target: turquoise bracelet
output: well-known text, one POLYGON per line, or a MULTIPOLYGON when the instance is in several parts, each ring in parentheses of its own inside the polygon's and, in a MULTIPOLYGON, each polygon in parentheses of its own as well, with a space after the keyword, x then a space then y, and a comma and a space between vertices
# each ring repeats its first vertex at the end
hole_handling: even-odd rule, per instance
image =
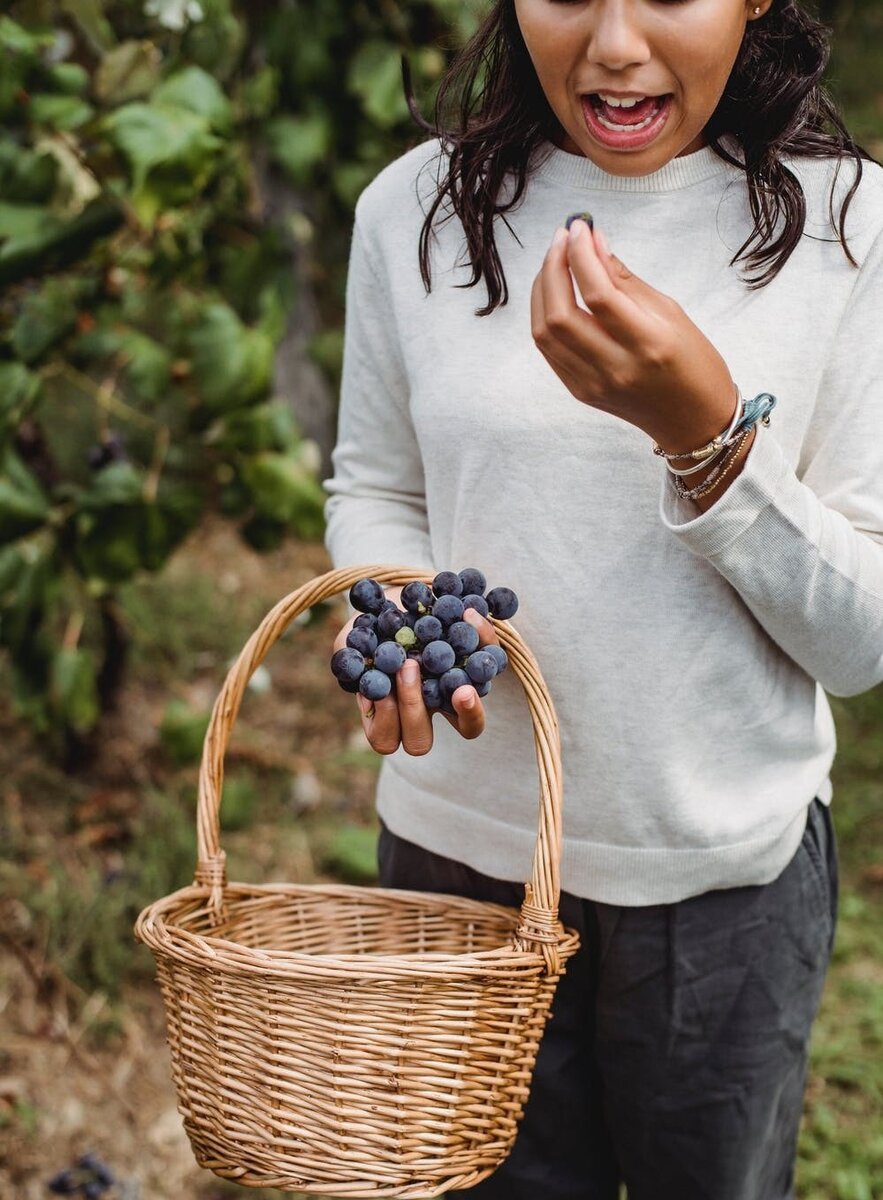
POLYGON ((667 453, 656 443, 652 451, 666 460, 666 467, 671 474, 679 477, 694 474, 710 465, 760 421, 766 426, 770 425, 770 414, 778 400, 770 393, 760 393, 751 400, 745 401, 739 393, 736 411, 729 427, 704 446, 690 452, 667 453), (676 469, 670 465, 670 459, 688 459, 699 460, 696 466, 683 469, 676 469))

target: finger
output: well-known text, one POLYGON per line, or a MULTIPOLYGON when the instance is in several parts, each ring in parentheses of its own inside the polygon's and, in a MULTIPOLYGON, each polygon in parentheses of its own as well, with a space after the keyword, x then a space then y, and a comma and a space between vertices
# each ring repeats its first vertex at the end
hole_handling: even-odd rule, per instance
POLYGON ((646 335, 646 318, 631 289, 622 288, 617 285, 624 281, 612 263, 612 255, 603 261, 597 250, 594 237, 585 222, 576 220, 571 227, 567 245, 567 263, 580 294, 605 331, 620 345, 628 349, 635 349, 646 335))
POLYGON ((474 688, 470 685, 463 685, 455 690, 450 698, 456 714, 455 719, 445 714, 449 721, 466 740, 473 740, 483 733, 485 726, 485 717, 484 708, 474 688))
POLYGON ((567 346, 571 351, 581 355, 585 366, 596 360, 602 361, 616 344, 593 314, 579 308, 574 292, 574 282, 568 262, 568 236, 560 229, 553 239, 538 277, 536 294, 532 293, 532 327, 535 340, 543 352, 555 351, 558 346, 567 346))
POLYGON ((570 393, 579 400, 606 411, 615 411, 615 407, 605 403, 607 373, 613 365, 616 370, 627 370, 629 353, 608 339, 608 357, 606 361, 588 360, 585 356, 585 352, 579 353, 571 349, 563 342, 551 336, 545 328, 542 294, 542 281, 539 274, 534 282, 531 297, 531 318, 533 335, 539 351, 570 393))
POLYGON ((475 609, 467 608, 464 613, 464 620, 477 629, 479 636, 479 646, 490 644, 499 644, 499 640, 493 625, 475 609))
POLYGON ((402 745, 407 753, 417 756, 425 755, 432 748, 433 740, 431 715, 423 700, 421 674, 418 663, 414 660, 408 660, 396 675, 396 689, 402 745))
POLYGON ((398 749, 400 742, 400 729, 398 707, 393 696, 389 695, 380 700, 372 702, 359 693, 357 700, 362 718, 363 729, 370 744, 375 751, 382 754, 392 754, 398 749))
POLYGON ((653 312, 659 301, 669 299, 661 292, 632 272, 622 260, 612 253, 603 232, 596 228, 594 232, 594 243, 600 259, 614 283, 621 292, 632 297, 645 312, 653 312))

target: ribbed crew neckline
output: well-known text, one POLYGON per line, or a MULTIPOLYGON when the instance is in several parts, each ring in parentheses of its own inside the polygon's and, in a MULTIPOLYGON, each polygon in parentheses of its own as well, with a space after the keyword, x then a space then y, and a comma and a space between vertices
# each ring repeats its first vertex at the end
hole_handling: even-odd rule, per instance
MULTIPOLYGON (((657 193, 675 191, 700 183, 718 174, 735 173, 739 170, 719 157, 711 147, 707 146, 687 155, 674 158, 653 173, 641 176, 621 176, 608 173, 590 159, 564 151, 550 142, 545 142, 537 151, 535 174, 576 188, 631 193, 657 193)), ((727 146, 732 153, 736 146, 727 146)))

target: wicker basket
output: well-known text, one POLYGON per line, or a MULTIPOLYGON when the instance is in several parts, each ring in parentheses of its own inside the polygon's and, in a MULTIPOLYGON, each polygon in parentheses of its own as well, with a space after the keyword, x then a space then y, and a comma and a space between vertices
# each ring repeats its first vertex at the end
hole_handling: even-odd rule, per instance
POLYGON ((194 883, 148 906, 135 923, 136 936, 153 950, 165 1004, 173 1073, 186 1129, 199 1165, 238 1183, 343 1197, 425 1197, 475 1184, 493 1172, 511 1150, 557 981, 579 938, 558 921, 562 783, 558 721, 535 661, 511 625, 495 621, 498 636, 525 691, 533 722, 540 781, 540 831, 522 910, 443 895, 350 886, 227 883, 218 823, 225 748, 249 678, 294 616, 368 575, 390 585, 430 577, 421 571, 373 565, 329 572, 287 596, 268 614, 234 663, 215 705, 204 745, 198 796, 198 860, 194 883))

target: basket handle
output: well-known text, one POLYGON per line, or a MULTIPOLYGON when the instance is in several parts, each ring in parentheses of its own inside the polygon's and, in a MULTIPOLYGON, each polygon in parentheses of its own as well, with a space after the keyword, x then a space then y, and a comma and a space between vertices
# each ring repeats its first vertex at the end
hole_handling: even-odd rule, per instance
MULTIPOLYGON (((225 858, 219 839, 219 815, 226 749, 249 679, 294 617, 319 602, 349 590, 356 581, 369 576, 386 585, 401 585, 416 579, 430 584, 433 576, 425 571, 386 565, 372 565, 334 570, 317 577, 282 599, 264 618, 233 664, 215 703, 204 743, 199 777, 197 826, 198 856, 194 885, 209 888, 208 907, 216 920, 222 920, 224 890, 227 884, 225 858)), ((516 943, 521 950, 536 949, 543 955, 550 974, 560 970, 558 945, 564 933, 558 922, 563 785, 558 720, 539 667, 521 637, 508 622, 489 618, 523 687, 531 714, 540 781, 539 825, 530 881, 526 885, 516 943)))

